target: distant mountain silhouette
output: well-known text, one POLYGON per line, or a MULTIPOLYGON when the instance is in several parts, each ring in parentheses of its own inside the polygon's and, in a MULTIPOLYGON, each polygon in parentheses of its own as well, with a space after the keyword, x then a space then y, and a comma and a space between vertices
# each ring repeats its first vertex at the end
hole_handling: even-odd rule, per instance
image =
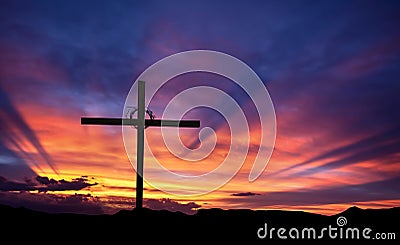
MULTIPOLYGON (((107 238, 115 241, 125 241, 129 244, 139 244, 138 237, 145 238, 146 243, 161 240, 165 242, 172 242, 177 241, 190 243, 197 241, 214 243, 215 239, 223 241, 242 241, 267 243, 270 238, 260 239, 257 234, 258 230, 268 224, 268 229, 275 228, 273 240, 280 240, 276 233, 279 228, 291 229, 296 228, 300 230, 306 227, 318 230, 329 226, 338 227, 337 222, 339 217, 344 217, 347 223, 343 227, 359 228, 360 230, 366 227, 371 228, 375 232, 396 232, 396 238, 400 240, 400 207, 385 209, 361 209, 357 207, 352 207, 341 213, 330 216, 322 215, 299 211, 261 210, 244 210, 201 209, 194 215, 187 215, 179 212, 159 211, 145 209, 141 210, 121 211, 113 215, 52 214, 30 210, 25 208, 13 208, 8 206, 0 205, 0 220, 2 224, 0 231, 2 239, 10 238, 16 241, 28 240, 32 242, 49 242, 50 237, 54 238, 54 244, 58 241, 75 241, 78 245, 84 242, 105 242, 107 238), (17 232, 18 236, 14 236, 11 232, 17 232)), ((330 239, 326 234, 325 239, 330 239)))

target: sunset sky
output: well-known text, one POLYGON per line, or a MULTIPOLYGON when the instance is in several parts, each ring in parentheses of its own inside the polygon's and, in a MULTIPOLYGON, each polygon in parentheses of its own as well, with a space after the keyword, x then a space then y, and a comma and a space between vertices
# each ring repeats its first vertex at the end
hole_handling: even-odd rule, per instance
MULTIPOLYGON (((143 71, 158 60, 182 51, 204 49, 227 53, 245 62, 257 73, 268 90, 275 108, 277 128, 275 149, 266 169, 256 181, 249 183, 248 178, 255 154, 252 147, 243 167, 231 181, 218 190, 203 195, 187 197, 167 194, 145 183, 144 206, 154 209, 178 210, 189 213, 198 208, 288 209, 333 214, 354 205, 366 208, 382 208, 400 206, 400 33, 400 1, 79 1, 34 1, 6 0, 0 2, 0 204, 26 207, 50 212, 109 213, 134 207, 136 174, 126 154, 120 126, 80 126, 80 116, 122 117, 126 97, 133 83, 143 71)), ((214 128, 217 138, 217 146, 210 156, 195 164, 178 160, 166 151, 157 128, 146 128, 146 137, 157 158, 169 170, 190 175, 210 171, 220 164, 229 149, 230 133, 224 118, 214 111, 203 108, 188 114, 188 118, 201 119, 202 125, 214 128)), ((224 90, 238 102, 250 123, 251 143, 259 141, 259 119, 247 95, 228 79, 208 73, 191 73, 171 79, 159 92, 149 106, 158 117, 173 95, 194 86, 212 86, 224 90)), ((198 129, 182 129, 181 136, 183 143, 192 148, 198 147, 198 129)), ((200 98, 206 101, 215 100, 211 95, 202 94, 200 98)), ((161 175, 157 183, 169 185, 161 175)), ((152 158, 146 154, 145 167, 152 158)))

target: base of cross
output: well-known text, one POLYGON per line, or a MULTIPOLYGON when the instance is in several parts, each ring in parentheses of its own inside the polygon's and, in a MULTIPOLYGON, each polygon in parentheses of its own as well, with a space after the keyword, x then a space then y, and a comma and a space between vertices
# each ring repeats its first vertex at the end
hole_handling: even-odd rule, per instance
POLYGON ((137 166, 136 170, 137 174, 136 183, 136 209, 138 210, 142 209, 143 203, 143 169, 144 147, 144 129, 150 126, 163 127, 175 127, 198 128, 200 127, 200 120, 172 120, 154 119, 152 116, 151 119, 145 119, 145 81, 138 81, 138 103, 137 118, 109 118, 87 117, 81 117, 81 125, 98 125, 121 126, 134 126, 137 130, 137 166))

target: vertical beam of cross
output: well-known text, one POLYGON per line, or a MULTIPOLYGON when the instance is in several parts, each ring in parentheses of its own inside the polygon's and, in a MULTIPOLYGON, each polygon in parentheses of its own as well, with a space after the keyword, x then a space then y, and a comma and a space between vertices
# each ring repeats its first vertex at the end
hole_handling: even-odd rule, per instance
POLYGON ((143 175, 144 141, 145 117, 145 81, 138 81, 138 115, 137 120, 138 118, 137 127, 137 162, 136 197, 136 209, 142 209, 143 203, 143 175))
POLYGON ((161 127, 172 127, 195 128, 200 128, 200 120, 177 120, 155 119, 153 118, 149 119, 145 119, 146 108, 145 107, 145 81, 138 81, 138 102, 137 119, 131 118, 115 118, 83 117, 81 119, 81 125, 99 125, 122 126, 133 126, 137 127, 137 165, 136 170, 137 174, 136 183, 136 209, 142 209, 143 205, 143 191, 144 147, 144 132, 145 128, 150 126, 161 127))

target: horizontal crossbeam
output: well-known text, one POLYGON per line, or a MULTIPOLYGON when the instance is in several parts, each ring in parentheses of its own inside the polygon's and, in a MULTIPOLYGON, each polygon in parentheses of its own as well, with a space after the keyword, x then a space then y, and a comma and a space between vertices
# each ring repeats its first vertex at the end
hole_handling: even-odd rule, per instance
MULTIPOLYGON (((124 126, 137 126, 137 119, 121 118, 108 118, 88 117, 81 117, 81 125, 102 125, 119 126, 123 125, 124 126)), ((145 126, 168 127, 179 127, 200 128, 200 120, 169 120, 149 119, 145 119, 145 126)))

